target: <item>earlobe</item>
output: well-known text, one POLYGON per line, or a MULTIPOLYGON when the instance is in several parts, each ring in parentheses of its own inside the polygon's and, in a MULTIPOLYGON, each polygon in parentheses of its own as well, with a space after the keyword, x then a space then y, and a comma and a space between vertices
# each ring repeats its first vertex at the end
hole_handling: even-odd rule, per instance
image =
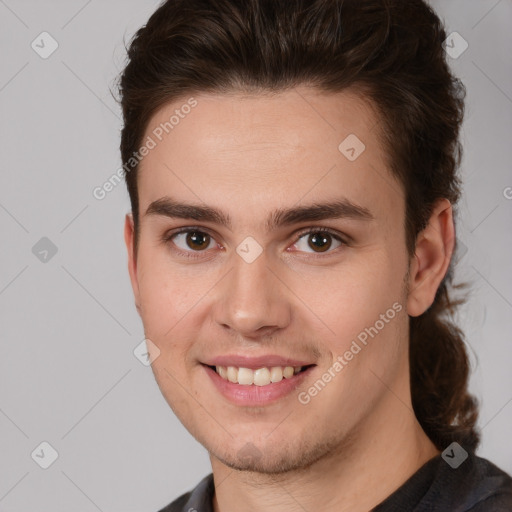
POLYGON ((442 199, 435 205, 427 225, 417 238, 415 252, 411 262, 409 276, 409 290, 407 306, 407 311, 410 316, 421 316, 433 303, 437 290, 448 270, 454 248, 455 238, 455 231, 451 203, 446 199, 442 199))

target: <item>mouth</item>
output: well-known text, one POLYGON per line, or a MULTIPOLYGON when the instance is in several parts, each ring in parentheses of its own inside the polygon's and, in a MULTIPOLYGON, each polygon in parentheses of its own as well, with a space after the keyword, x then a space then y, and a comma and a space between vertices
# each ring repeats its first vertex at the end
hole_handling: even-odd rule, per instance
POLYGON ((201 364, 217 392, 231 403, 237 406, 252 407, 259 407, 273 404, 291 395, 298 390, 317 365, 313 364, 306 364, 299 366, 264 366, 258 365, 252 368, 244 366, 201 364))
POLYGON ((297 375, 316 365, 311 364, 303 366, 276 366, 262 367, 255 369, 233 366, 224 366, 206 365, 212 370, 216 372, 222 379, 231 383, 246 386, 268 386, 280 382, 284 379, 290 379, 297 375))

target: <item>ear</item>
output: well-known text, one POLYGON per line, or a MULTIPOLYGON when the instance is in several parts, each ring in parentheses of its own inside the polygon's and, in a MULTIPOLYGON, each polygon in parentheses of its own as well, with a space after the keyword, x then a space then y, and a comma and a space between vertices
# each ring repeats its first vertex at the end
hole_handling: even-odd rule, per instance
POLYGON ((450 202, 446 199, 442 199, 435 205, 426 228, 418 235, 415 248, 415 254, 411 262, 409 280, 409 293, 407 303, 407 313, 411 316, 418 316, 422 314, 432 305, 438 288, 447 272, 453 252, 455 243, 455 232, 452 207, 450 202))
POLYGON ((128 213, 125 218, 124 237, 128 255, 128 269, 132 287, 134 295, 136 308, 140 316, 140 300, 137 273, 137 263, 134 244, 135 237, 133 217, 132 213, 128 213))

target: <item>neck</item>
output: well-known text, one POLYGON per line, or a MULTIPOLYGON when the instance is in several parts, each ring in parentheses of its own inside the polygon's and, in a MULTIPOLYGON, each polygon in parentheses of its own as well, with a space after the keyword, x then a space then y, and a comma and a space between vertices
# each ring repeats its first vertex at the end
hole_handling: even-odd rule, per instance
POLYGON ((399 397, 390 390, 386 394, 377 409, 372 412, 371 418, 367 418, 352 430, 356 433, 347 436, 341 441, 337 449, 311 466, 298 471, 274 475, 232 470, 215 458, 211 458, 216 489, 213 504, 214 512, 253 512, 264 510, 270 512, 286 510, 293 512, 307 510, 366 512, 379 504, 397 489, 425 463, 440 453, 421 428, 412 410, 410 396, 399 397))

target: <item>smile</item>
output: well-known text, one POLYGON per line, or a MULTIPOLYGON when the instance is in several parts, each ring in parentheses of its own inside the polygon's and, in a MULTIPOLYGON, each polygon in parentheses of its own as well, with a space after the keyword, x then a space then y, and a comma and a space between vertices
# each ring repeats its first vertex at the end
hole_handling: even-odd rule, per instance
POLYGON ((214 387, 225 399, 237 406, 253 407, 269 405, 283 399, 300 388, 306 378, 316 366, 315 364, 300 366, 267 366, 257 367, 253 369, 241 366, 234 366, 208 365, 202 365, 214 387))
POLYGON ((301 366, 295 367, 289 366, 281 367, 283 366, 264 367, 254 370, 249 368, 230 366, 214 366, 215 370, 220 377, 232 383, 243 385, 247 385, 266 386, 275 383, 280 382, 283 378, 288 379, 292 377, 304 368, 301 366))

